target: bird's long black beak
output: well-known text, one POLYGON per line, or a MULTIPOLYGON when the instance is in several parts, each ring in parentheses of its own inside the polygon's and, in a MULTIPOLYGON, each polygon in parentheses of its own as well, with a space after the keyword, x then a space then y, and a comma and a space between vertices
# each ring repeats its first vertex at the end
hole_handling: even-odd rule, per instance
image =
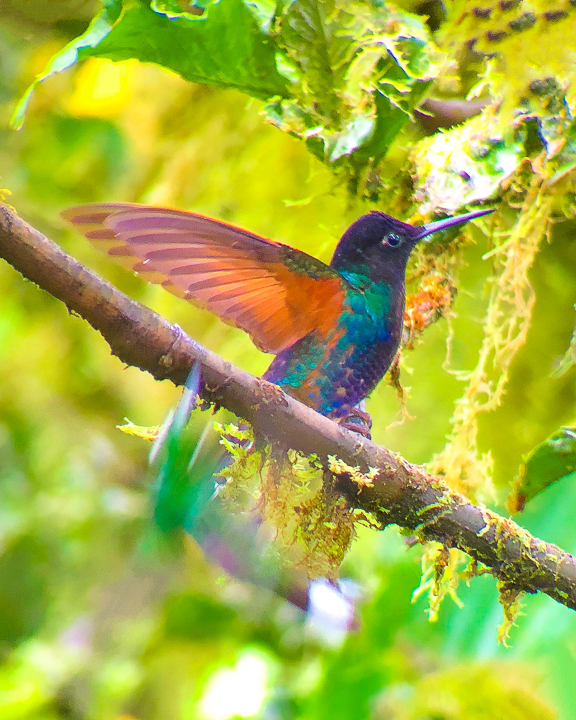
POLYGON ((430 235, 446 228, 463 224, 471 220, 491 213, 495 211, 495 208, 487 208, 460 215, 446 218, 430 223, 423 225, 421 233, 416 238, 416 240, 420 240, 430 235))

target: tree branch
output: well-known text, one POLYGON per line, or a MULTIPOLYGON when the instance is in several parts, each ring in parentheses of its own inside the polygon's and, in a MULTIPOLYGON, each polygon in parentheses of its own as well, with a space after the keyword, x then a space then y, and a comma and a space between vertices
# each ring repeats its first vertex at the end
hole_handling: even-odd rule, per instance
POLYGON ((202 364, 205 399, 220 404, 251 423, 255 432, 274 442, 280 442, 305 454, 315 453, 324 460, 331 455, 365 472, 371 467, 380 470, 372 486, 360 486, 345 476, 339 485, 353 506, 375 514, 383 524, 393 523, 417 533, 421 539, 439 541, 449 547, 459 548, 487 566, 508 591, 543 592, 568 607, 576 610, 576 560, 556 546, 535 538, 514 522, 470 501, 463 496, 450 490, 440 478, 432 476, 386 449, 364 439, 284 394, 279 388, 236 368, 200 345, 154 312, 132 300, 88 270, 5 206, 0 206, 0 255, 24 276, 59 299, 101 333, 116 356, 125 363, 149 372, 157 379, 168 379, 178 385, 183 384, 195 359, 202 364))

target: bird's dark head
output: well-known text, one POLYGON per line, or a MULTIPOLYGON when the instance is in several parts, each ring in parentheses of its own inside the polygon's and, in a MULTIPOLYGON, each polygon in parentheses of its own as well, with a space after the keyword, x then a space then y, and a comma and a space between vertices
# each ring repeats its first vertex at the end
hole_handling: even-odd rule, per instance
POLYGON ((483 209, 466 214, 447 218, 421 226, 415 226, 405 223, 379 211, 373 211, 361 217, 348 228, 337 245, 331 264, 334 269, 341 271, 348 271, 365 266, 373 280, 388 279, 391 275, 403 278, 409 255, 418 242, 434 233, 449 227, 460 225, 480 216, 493 212, 493 209, 483 209))

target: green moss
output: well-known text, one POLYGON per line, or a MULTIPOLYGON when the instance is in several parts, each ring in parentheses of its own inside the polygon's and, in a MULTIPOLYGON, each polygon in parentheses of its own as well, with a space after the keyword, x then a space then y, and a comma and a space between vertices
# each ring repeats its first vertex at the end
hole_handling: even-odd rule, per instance
POLYGON ((322 576, 336 578, 339 566, 356 535, 356 522, 380 528, 378 523, 361 511, 349 507, 347 501, 334 490, 333 475, 345 473, 360 485, 371 484, 378 471, 372 470, 365 474, 335 458, 330 459, 328 468, 323 468, 316 455, 306 457, 292 449, 285 449, 279 446, 256 448, 249 428, 232 425, 214 424, 221 435, 221 441, 234 460, 220 474, 227 479, 221 495, 235 511, 248 509, 257 510, 270 529, 282 563, 303 568, 310 577, 322 576))
POLYGON ((463 555, 459 550, 453 549, 438 543, 428 543, 422 557, 422 574, 420 584, 414 591, 412 597, 412 602, 414 602, 425 593, 428 593, 429 605, 427 612, 431 623, 438 619, 440 608, 445 597, 449 596, 458 607, 463 607, 457 595, 457 590, 460 578, 458 567, 462 560, 463 555))
POLYGON ((511 628, 515 625, 518 617, 521 613, 521 601, 524 594, 518 587, 503 581, 499 581, 497 586, 499 594, 499 601, 503 608, 504 614, 504 619, 498 629, 498 641, 507 647, 511 628))

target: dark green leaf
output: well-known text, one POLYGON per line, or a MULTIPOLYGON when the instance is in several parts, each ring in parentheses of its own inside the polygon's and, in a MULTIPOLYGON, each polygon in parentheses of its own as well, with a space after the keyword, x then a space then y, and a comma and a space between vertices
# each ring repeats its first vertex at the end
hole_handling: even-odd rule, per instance
POLYGON ((314 103, 317 118, 329 127, 340 122, 342 101, 337 92, 341 87, 344 73, 355 51, 354 38, 343 31, 336 13, 335 3, 330 0, 300 0, 296 2, 284 3, 285 9, 278 22, 280 32, 279 44, 283 51, 287 64, 292 66, 299 80, 301 96, 314 103))
POLYGON ((526 456, 517 481, 508 502, 509 507, 512 512, 522 511, 525 503, 552 484, 576 471, 576 427, 563 427, 555 433, 538 445, 526 456))
POLYGON ((421 19, 384 5, 377 7, 367 3, 350 4, 331 0, 285 0, 278 8, 274 0, 207 0, 184 11, 177 0, 125 3, 120 0, 109 0, 88 31, 55 56, 44 73, 38 77, 17 107, 12 123, 21 125, 31 93, 38 82, 86 57, 103 57, 118 61, 134 58, 166 67, 190 81, 239 90, 247 95, 271 101, 266 110, 270 121, 284 131, 304 140, 311 152, 327 163, 342 165, 348 158, 356 172, 369 163, 378 163, 407 121, 440 67, 436 50, 421 19))

